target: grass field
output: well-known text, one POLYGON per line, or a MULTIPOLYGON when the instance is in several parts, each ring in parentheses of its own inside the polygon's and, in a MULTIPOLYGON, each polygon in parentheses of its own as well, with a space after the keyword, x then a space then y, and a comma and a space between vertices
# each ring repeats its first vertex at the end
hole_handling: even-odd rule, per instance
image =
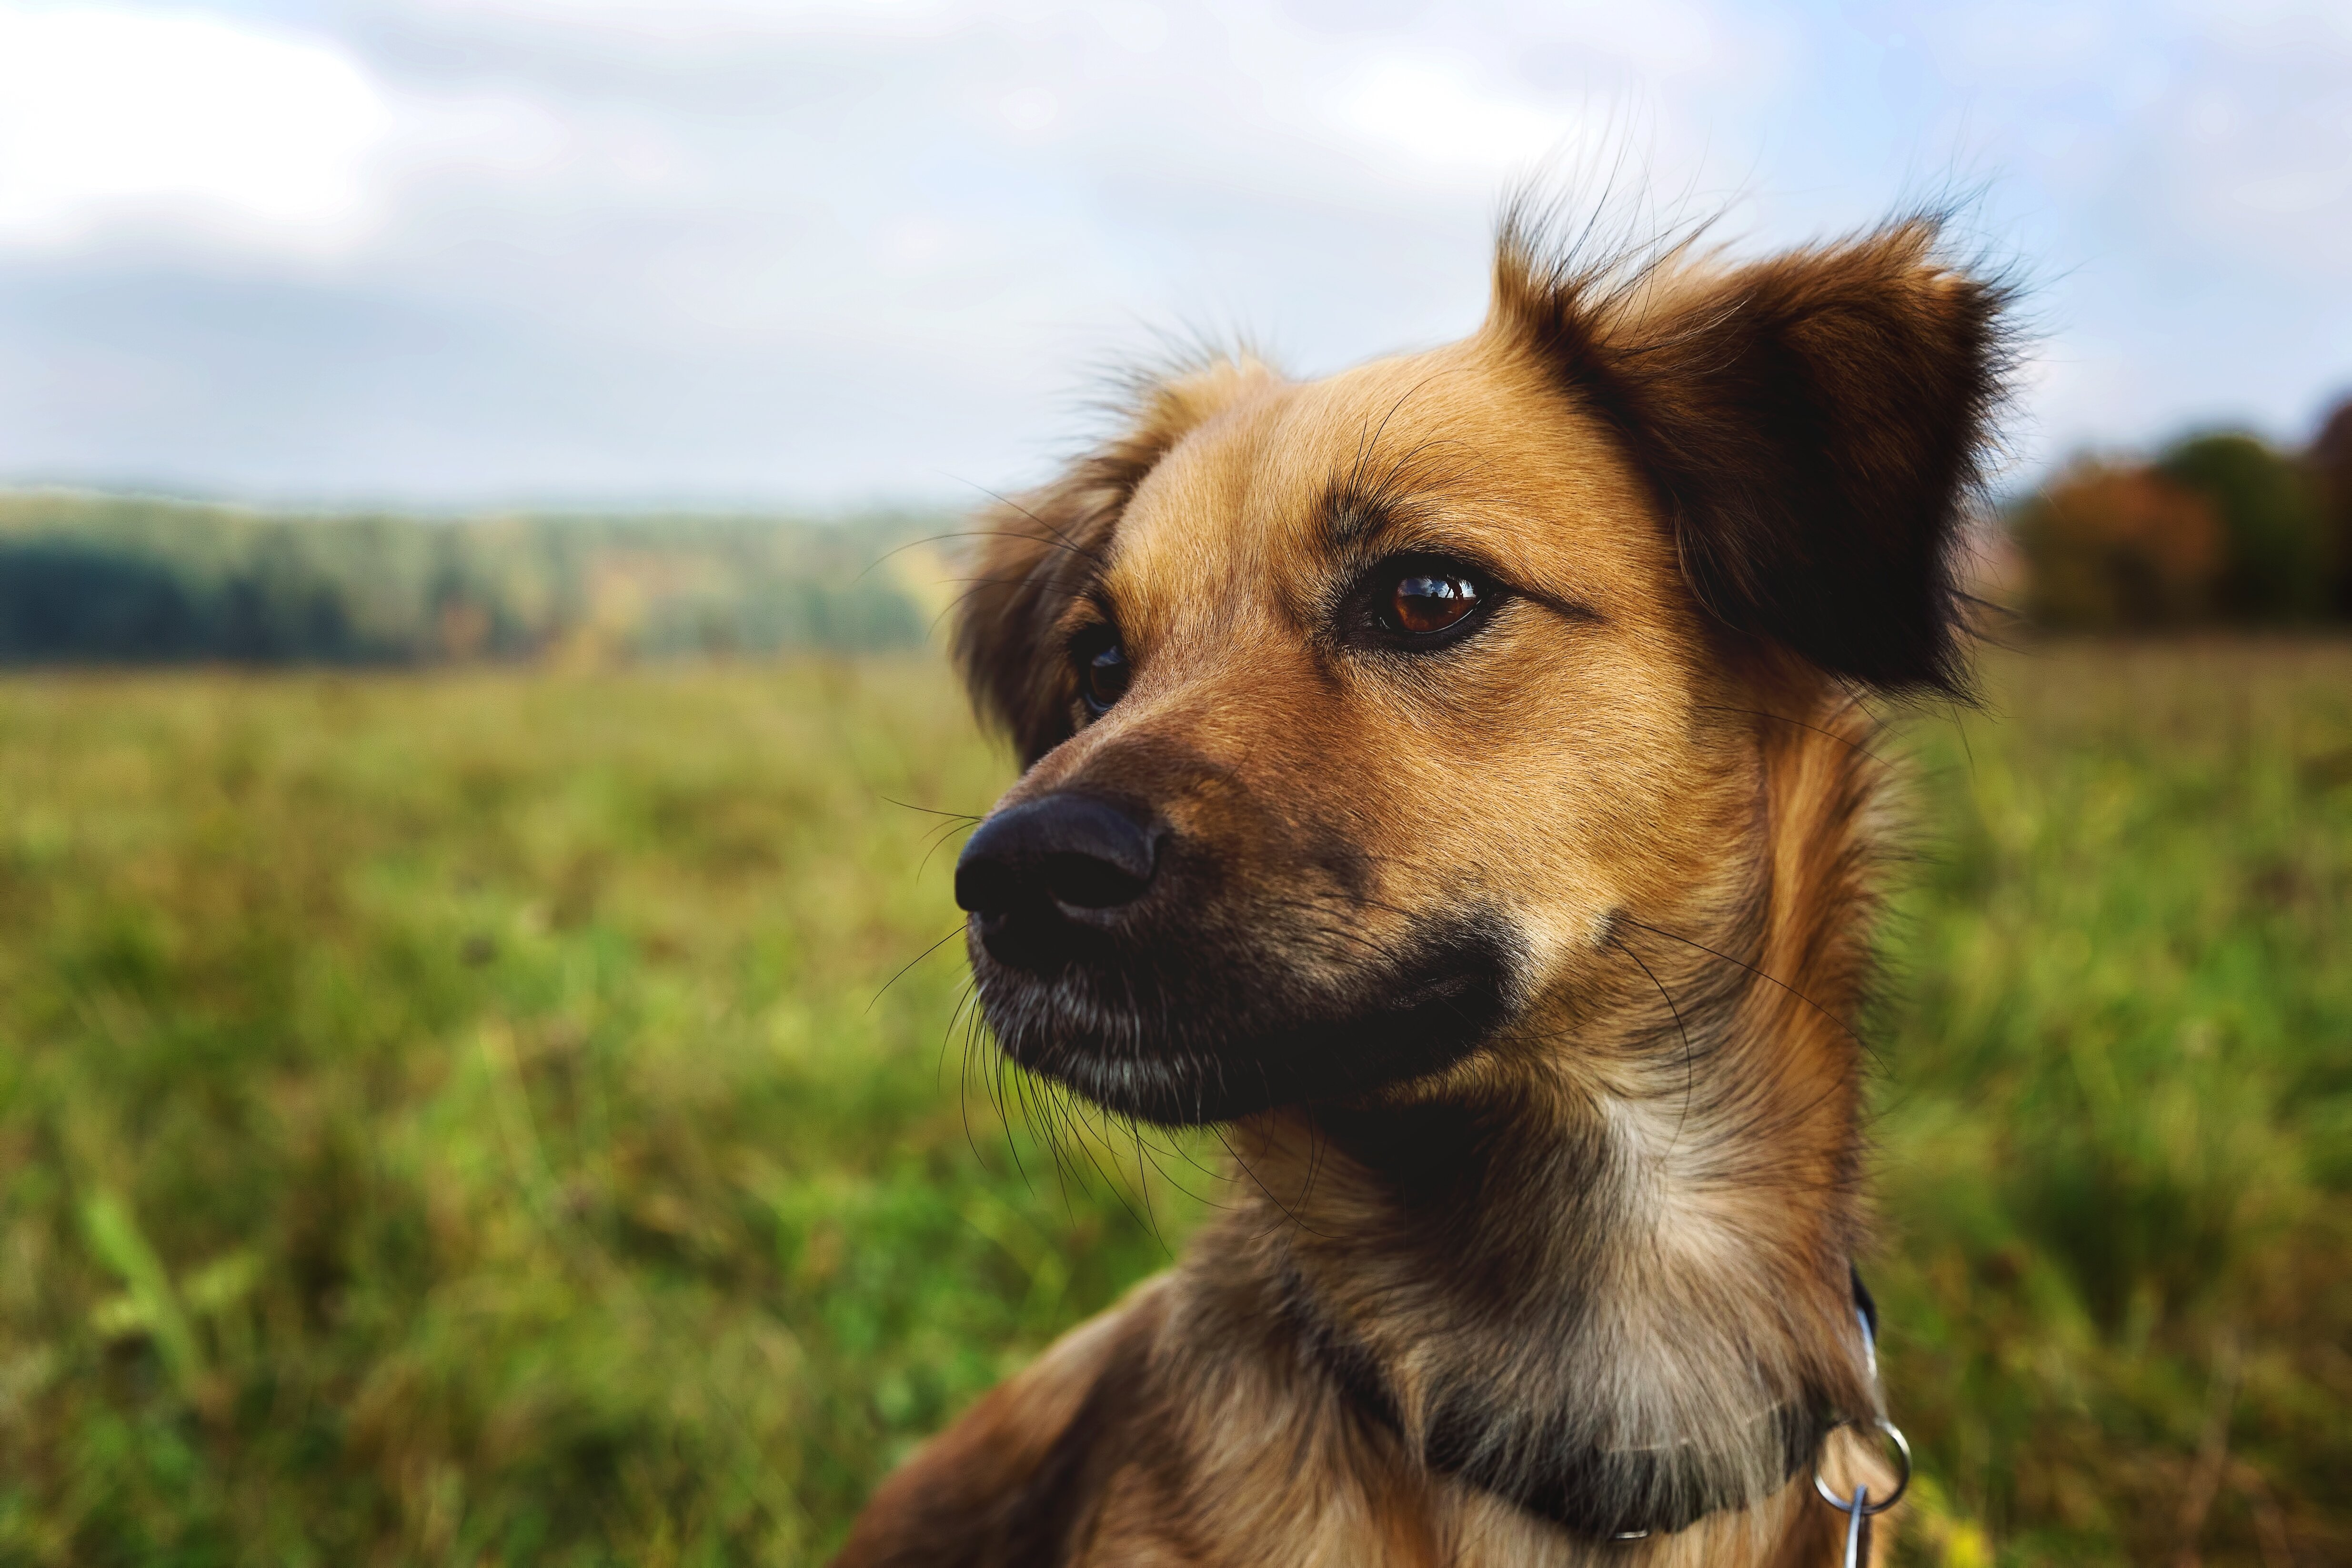
MULTIPOLYGON (((905 967, 956 925, 935 810, 981 810, 1007 777, 934 662, 913 658, 587 674, 496 670, 424 676, 56 675, 0 681, 0 1563, 812 1563, 837 1538, 866 1486, 919 1436, 1167 1255, 1213 1186, 1167 1152, 1172 1179, 1069 1178, 966 1062, 956 943, 905 967)), ((1916 848, 1885 942, 1896 984, 1875 1023, 1883 1250, 1865 1264, 1886 1313, 1890 1395, 1923 1460, 1908 1561, 1953 1564, 2170 1563, 2191 1539, 2207 1564, 2317 1565, 2352 1557, 2352 646, 2055 648, 1994 663, 1987 713, 1909 718, 1889 743, 1916 759, 1916 848)))

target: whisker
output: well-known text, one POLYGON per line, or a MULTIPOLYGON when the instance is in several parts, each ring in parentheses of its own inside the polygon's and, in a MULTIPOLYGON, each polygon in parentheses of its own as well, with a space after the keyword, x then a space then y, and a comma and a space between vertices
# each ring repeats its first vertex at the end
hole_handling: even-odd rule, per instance
POLYGON ((1671 1155, 1679 1140, 1688 1112, 1695 1086, 1695 1062, 1689 1034, 1678 1005, 1644 961, 1621 940, 1612 935, 1608 942, 1631 959, 1650 980, 1666 1004, 1674 1018, 1684 1047, 1685 1071, 1685 1095, 1674 1136, 1670 1140, 1666 1154, 1671 1155))
POLYGON ((1250 1165, 1233 1147, 1221 1124, 1210 1123, 1210 1131, 1239 1170, 1247 1175, 1262 1194, 1297 1229, 1325 1239, 1332 1239, 1307 1224, 1271 1191, 1250 1165))
POLYGON ((1618 917, 1623 923, 1687 945, 1724 962, 1731 963, 1776 986, 1811 1008, 1843 1032, 1858 1046, 1867 1049, 1866 1044, 1851 1026, 1813 999, 1780 979, 1752 964, 1677 933, 1642 922, 1621 910, 1618 917))
POLYGON ((919 866, 916 875, 919 877, 928 867, 929 861, 958 831, 968 831, 977 825, 978 819, 969 823, 950 823, 944 825, 936 830, 933 841, 919 866))
MULTIPOLYGON (((1719 704, 1694 704, 1694 710, 1736 713, 1769 720, 1797 727, 1845 745, 1849 750, 1883 767, 1891 766, 1885 758, 1856 741, 1829 729, 1790 716, 1761 710, 1719 704)), ((1848 707, 1859 706, 1849 698, 1848 707)))
MULTIPOLYGON (((1070 552, 1092 560, 1099 567, 1107 564, 1100 552, 1072 541, 1066 531, 1040 516, 1027 506, 1002 493, 972 481, 965 480, 971 487, 1019 514, 1044 530, 1050 540, 1034 535, 1016 534, 1038 542, 1057 542, 1070 552)), ((1010 532, 1014 531, 1000 530, 992 531, 1010 532)))
POLYGON ((965 929, 961 921, 956 927, 941 938, 930 944, 891 976, 869 1001, 865 1012, 869 1014, 884 994, 908 972, 965 929))
POLYGON ((942 810, 899 799, 876 791, 877 797, 893 805, 928 815, 974 824, 984 819, 984 815, 942 810))

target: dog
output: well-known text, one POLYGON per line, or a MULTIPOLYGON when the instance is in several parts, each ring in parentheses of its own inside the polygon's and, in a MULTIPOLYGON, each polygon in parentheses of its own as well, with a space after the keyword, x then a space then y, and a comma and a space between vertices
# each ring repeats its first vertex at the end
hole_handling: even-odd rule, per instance
POLYGON ((1967 608, 1958 555, 2011 363, 2008 288, 1947 255, 1931 216, 1745 263, 1686 242, 1591 265, 1522 206, 1501 225, 1489 314, 1465 341, 1299 383, 1244 354, 1206 359, 1143 385, 1120 432, 1045 487, 992 513, 953 646, 979 709, 1009 731, 1026 770, 969 840, 955 874, 981 1007, 1010 1059, 1118 1115, 1168 1127, 1221 1124, 1240 1171, 1236 1199, 1177 1262, 993 1392, 880 1485, 835 1561, 845 1568, 914 1565, 1825 1564, 1842 1560, 1847 1517, 1813 1499, 1817 1473, 1887 1498, 1892 1465, 1865 1436, 1881 1405, 1853 1263, 1866 1243, 1856 1017, 1870 981, 1868 932, 1887 826, 1868 697, 1966 694, 1967 608))

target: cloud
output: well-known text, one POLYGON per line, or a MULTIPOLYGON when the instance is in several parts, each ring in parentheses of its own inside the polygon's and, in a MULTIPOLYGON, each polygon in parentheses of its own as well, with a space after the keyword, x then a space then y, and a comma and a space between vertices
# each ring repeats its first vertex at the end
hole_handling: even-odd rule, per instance
POLYGON ((2121 6, 2104 0, 2039 0, 2033 5, 1998 4, 1933 18, 1928 32, 2015 158, 2078 213, 2088 213, 2158 259, 2179 254, 2290 272, 2341 271, 2336 258, 2352 246, 2352 13, 2335 0, 2244 0, 2121 6))
MULTIPOLYGON (((416 9, 511 21, 534 29, 554 28, 611 36, 639 45, 651 41, 733 47, 749 40, 823 37, 865 37, 902 40, 911 34, 944 29, 987 14, 990 7, 971 0, 415 0, 416 9)), ((1122 10, 1153 12, 1157 7, 1130 4, 1122 10)))
POLYGON ((1488 224, 1507 186, 1537 166, 1666 220, 1727 206, 1752 244, 1855 226, 1922 193, 1921 166, 1982 167, 1996 182, 1977 226, 2032 264, 2051 363, 2028 397, 2050 447, 2221 410, 2277 425, 2304 418, 2352 341, 2336 258, 2347 253, 2352 48, 2339 8, 2304 0, 2127 5, 2121 0, 1990 0, 1962 16, 1900 0, 1799 9, 1752 0, 402 0, 143 2, 147 8, 0 1, 0 471, 70 478, 183 475, 193 484, 456 496, 525 492, 823 496, 1018 482, 1084 424, 1071 410, 1095 363, 1148 351, 1162 329, 1250 330, 1305 372, 1468 330, 1482 311, 1488 224))
POLYGON ((2272 269, 2340 281, 2346 255, 2352 255, 2352 17, 2341 6, 2268 5, 2231 11, 2215 18, 2200 40, 2208 55, 2200 68, 2147 106, 2142 167, 2172 197, 2164 209, 2175 231, 2209 250, 2220 248, 2272 269))
POLYGON ((1388 152, 1416 170, 1448 179, 1507 177, 1530 156, 1549 154, 1589 129, 1581 115, 1489 79, 1471 61, 1457 55, 1397 52, 1376 57, 1361 65, 1328 100, 1332 124, 1388 152))
MULTIPOLYGON (((344 44, 199 12, 117 8, 36 8, 0 2, 0 250, 102 253, 178 244, 317 262, 352 258, 394 237, 401 202, 417 190, 546 178, 583 153, 561 113, 530 95, 506 91, 409 92, 389 86, 344 44)), ((606 145, 607 172, 623 173, 642 147, 606 145)))
POLYGON ((114 9, 37 9, 0 6, 0 242, 41 247, 69 245, 112 228, 190 227, 301 251, 340 250, 358 242, 377 218, 367 167, 391 131, 393 113, 367 73, 343 47, 195 14, 114 9))

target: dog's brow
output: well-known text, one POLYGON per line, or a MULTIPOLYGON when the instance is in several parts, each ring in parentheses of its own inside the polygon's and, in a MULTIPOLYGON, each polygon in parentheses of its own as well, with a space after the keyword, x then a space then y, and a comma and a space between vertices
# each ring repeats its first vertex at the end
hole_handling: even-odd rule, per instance
POLYGON ((1318 522, 1321 546, 1328 556, 1344 558, 1368 552, 1389 535, 1402 531, 1410 521, 1411 503, 1403 497, 1368 489, 1348 479, 1340 479, 1328 488, 1319 507, 1318 522))

